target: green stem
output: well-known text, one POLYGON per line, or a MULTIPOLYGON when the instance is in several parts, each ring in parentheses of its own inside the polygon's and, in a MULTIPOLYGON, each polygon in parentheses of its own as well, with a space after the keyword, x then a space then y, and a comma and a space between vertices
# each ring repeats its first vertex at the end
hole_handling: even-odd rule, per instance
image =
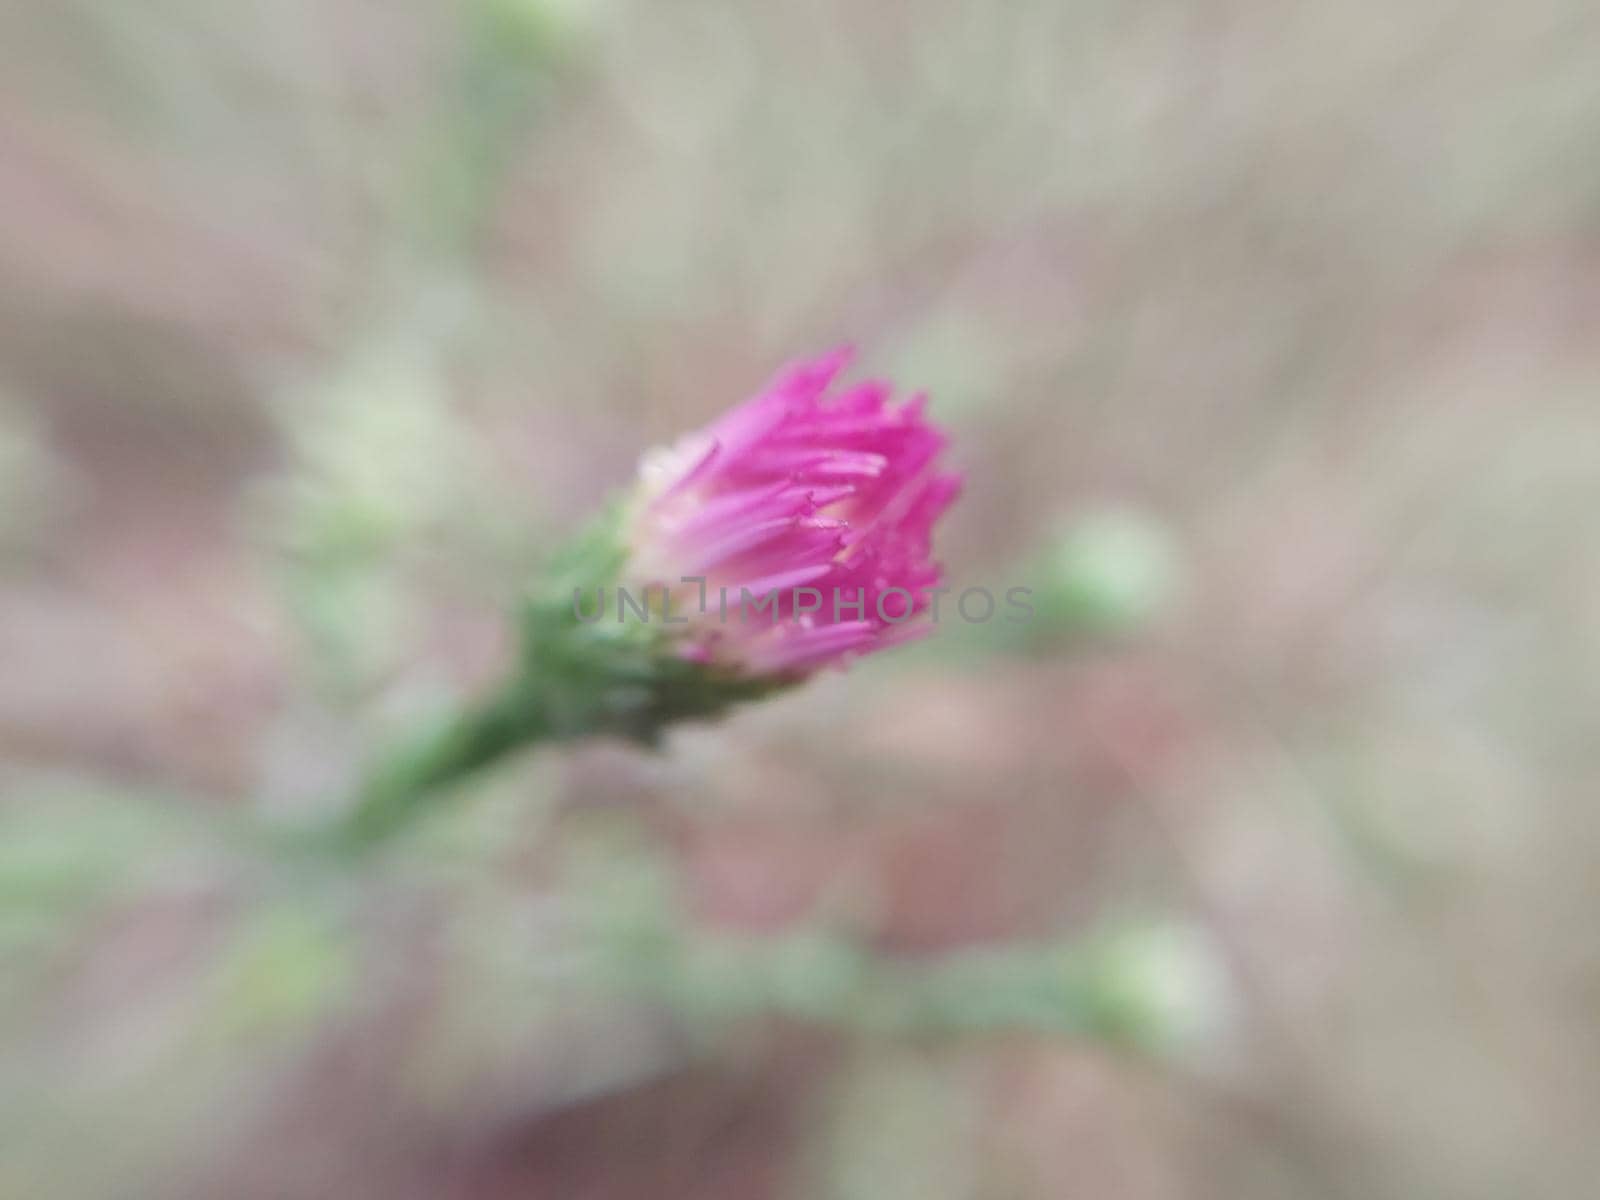
MULTIPOLYGON (((716 717, 737 704, 766 696, 797 682, 789 676, 744 677, 708 668, 683 658, 655 627, 643 624, 625 629, 586 625, 572 619, 569 594, 552 603, 531 603, 522 614, 524 650, 510 680, 489 698, 381 762, 360 787, 347 814, 328 830, 311 835, 313 845, 355 854, 400 831, 424 811, 436 793, 523 748, 542 743, 605 735, 654 748, 668 727, 680 721, 716 717)), ((613 578, 604 562, 595 576, 613 578)))
POLYGON ((487 701, 456 716, 430 736, 424 736, 375 768, 360 787, 353 807, 330 832, 330 843, 342 850, 357 852, 380 841, 412 822, 433 792, 459 782, 518 750, 549 739, 555 734, 544 708, 523 686, 513 685, 490 697, 487 701))

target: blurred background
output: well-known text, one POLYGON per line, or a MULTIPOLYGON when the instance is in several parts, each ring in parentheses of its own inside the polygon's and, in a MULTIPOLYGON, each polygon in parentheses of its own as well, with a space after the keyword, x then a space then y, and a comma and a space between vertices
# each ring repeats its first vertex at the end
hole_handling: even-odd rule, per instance
POLYGON ((1110 0, 682 0, 13 0, 0 9, 0 1196, 921 1200, 1575 1197, 1600 1174, 1600 825, 1591 808, 1600 760, 1600 403, 1600 10, 1583 0, 1520 3, 1110 0), (496 677, 508 653, 504 613, 547 553, 657 444, 750 393, 784 360, 855 342, 861 368, 931 392, 970 481, 940 543, 955 585, 1034 588, 1032 624, 967 626, 642 752, 606 745, 539 751, 471 783, 458 803, 351 872, 282 863, 241 835, 246 814, 316 818, 381 748, 496 677))

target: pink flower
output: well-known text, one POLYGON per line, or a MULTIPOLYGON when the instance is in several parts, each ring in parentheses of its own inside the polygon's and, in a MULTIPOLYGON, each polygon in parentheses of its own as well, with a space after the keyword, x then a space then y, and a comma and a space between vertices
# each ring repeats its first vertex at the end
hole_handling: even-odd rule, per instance
POLYGON ((921 617, 943 575, 930 556, 932 526, 959 493, 961 476, 938 469, 946 437, 924 418, 924 395, 895 406, 888 385, 869 381, 830 393, 830 385, 852 356, 848 348, 784 370, 765 390, 670 449, 647 455, 641 466, 641 487, 629 520, 630 576, 636 585, 667 588, 676 621, 687 615, 682 653, 758 675, 801 673, 900 643, 931 627, 921 617))

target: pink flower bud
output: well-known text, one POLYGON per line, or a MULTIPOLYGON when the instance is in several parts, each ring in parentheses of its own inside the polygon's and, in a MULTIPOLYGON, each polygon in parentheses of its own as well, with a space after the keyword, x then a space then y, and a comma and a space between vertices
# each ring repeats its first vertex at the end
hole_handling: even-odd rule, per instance
POLYGON ((625 526, 630 552, 627 578, 633 587, 668 590, 675 621, 682 617, 681 653, 753 674, 802 674, 904 641, 931 628, 921 617, 943 573, 931 556, 931 528, 959 493, 961 476, 939 469, 946 437, 923 416, 925 396, 893 405, 889 386, 874 381, 830 390, 852 354, 844 350, 784 370, 765 390, 669 449, 652 452, 641 462, 639 488, 625 526))

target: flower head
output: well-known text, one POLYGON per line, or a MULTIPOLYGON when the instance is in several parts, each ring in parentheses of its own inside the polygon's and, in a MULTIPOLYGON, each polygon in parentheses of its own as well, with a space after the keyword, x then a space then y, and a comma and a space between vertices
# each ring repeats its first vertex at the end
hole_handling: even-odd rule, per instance
POLYGON ((889 385, 870 381, 836 390, 831 386, 852 355, 842 350, 783 370, 767 388, 699 432, 646 456, 626 528, 629 579, 638 586, 666 588, 679 612, 691 618, 680 634, 682 654, 754 675, 799 674, 903 641, 929 627, 920 617, 942 577, 941 566, 930 557, 932 527, 959 492, 961 476, 938 468, 946 437, 924 417, 925 396, 894 405, 889 385))

